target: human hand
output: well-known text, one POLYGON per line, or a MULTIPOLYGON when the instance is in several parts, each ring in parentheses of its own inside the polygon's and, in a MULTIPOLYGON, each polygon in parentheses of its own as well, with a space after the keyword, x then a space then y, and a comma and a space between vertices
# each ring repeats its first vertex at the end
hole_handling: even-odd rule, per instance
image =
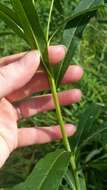
MULTIPOLYGON (((34 51, 27 53, 22 53, 6 57, 0 59, 0 119, 0 166, 1 168, 9 156, 11 152, 17 148, 30 145, 37 144, 47 143, 53 140, 61 138, 61 134, 59 126, 44 127, 40 128, 41 127, 24 128, 18 129, 17 124, 20 119, 29 117, 40 112, 48 111, 49 110, 54 109, 54 104, 51 95, 48 95, 32 97, 30 99, 22 101, 24 98, 29 97, 35 92, 39 92, 49 88, 48 79, 40 65, 40 57, 38 51, 34 51), (17 106, 13 106, 15 101, 20 101, 20 104, 17 106)), ((80 101, 81 93, 79 89, 73 89, 75 90, 70 90, 59 93, 59 97, 61 105, 66 105, 80 101)), ((67 71, 62 82, 65 83, 69 83, 77 81, 81 78, 83 74, 83 69, 79 66, 70 66, 67 71)), ((65 50, 63 46, 50 46, 49 49, 49 59, 52 64, 56 64, 64 58, 65 54, 65 50)), ((76 130, 75 126, 69 124, 64 125, 69 137, 74 134, 76 130)))

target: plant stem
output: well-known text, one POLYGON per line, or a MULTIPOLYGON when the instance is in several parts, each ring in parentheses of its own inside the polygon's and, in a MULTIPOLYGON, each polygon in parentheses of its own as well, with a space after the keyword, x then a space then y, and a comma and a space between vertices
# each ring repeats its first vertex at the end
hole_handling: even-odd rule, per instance
POLYGON ((47 28, 46 39, 48 43, 49 34, 50 26, 52 14, 54 4, 54 0, 52 0, 50 8, 50 9, 49 15, 47 28))
POLYGON ((67 151, 71 152, 70 165, 71 163, 72 171, 74 176, 75 182, 76 190, 81 190, 80 187, 80 183, 78 173, 76 166, 75 158, 74 153, 73 153, 71 148, 70 145, 67 135, 65 128, 65 123, 64 123, 61 111, 60 103, 59 102, 59 98, 57 93, 55 81, 53 77, 51 76, 49 76, 49 79, 51 90, 53 97, 54 103, 55 105, 57 118, 60 126, 61 131, 63 138, 63 142, 65 147, 67 151))
MULTIPOLYGON (((65 128, 64 124, 65 125, 62 115, 61 110, 61 109, 59 101, 59 98, 57 92, 55 81, 52 75, 48 75, 51 89, 52 94, 56 110, 56 113, 57 117, 60 127, 63 139, 63 141, 65 148, 68 152, 71 152, 71 156, 70 161, 72 170, 74 177, 75 182, 76 190, 81 190, 80 187, 79 179, 76 167, 75 158, 74 154, 71 149, 69 141, 67 135, 65 128)), ((48 45, 47 43, 47 48, 49 44, 49 32, 51 20, 52 12, 53 10, 54 0, 52 0, 51 3, 49 15, 47 29, 46 38, 48 45)), ((53 73, 51 68, 50 66, 51 73, 53 73)))

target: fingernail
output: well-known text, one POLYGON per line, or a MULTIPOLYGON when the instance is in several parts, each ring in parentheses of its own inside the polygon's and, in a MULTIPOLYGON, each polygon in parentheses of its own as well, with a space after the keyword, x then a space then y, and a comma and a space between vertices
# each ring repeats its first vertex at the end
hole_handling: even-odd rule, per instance
POLYGON ((67 132, 69 136, 73 136, 71 135, 75 134, 76 130, 77 132, 77 127, 76 126, 71 124, 67 124, 67 132))
POLYGON ((62 45, 57 45, 53 46, 50 46, 52 52, 53 49, 55 51, 53 52, 60 53, 62 50, 64 53, 64 55, 67 51, 67 50, 66 46, 62 45))
POLYGON ((59 48, 64 50, 65 52, 66 54, 67 52, 67 47, 64 45, 58 45, 59 48))
POLYGON ((29 52, 28 56, 33 60, 35 61, 33 62, 37 62, 35 63, 40 62, 40 52, 38 51, 32 50, 34 51, 29 52))
POLYGON ((24 67, 26 66, 30 67, 29 66, 38 68, 37 67, 39 66, 40 62, 40 55, 39 51, 34 51, 36 50, 32 51, 28 52, 30 53, 26 53, 24 57, 19 61, 21 61, 21 65, 22 63, 24 67))

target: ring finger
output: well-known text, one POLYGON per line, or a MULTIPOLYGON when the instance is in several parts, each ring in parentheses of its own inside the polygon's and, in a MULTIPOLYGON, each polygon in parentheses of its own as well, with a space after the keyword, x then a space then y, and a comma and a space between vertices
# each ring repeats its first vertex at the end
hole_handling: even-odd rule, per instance
MULTIPOLYGON (((30 117, 38 113, 42 112, 46 112, 46 111, 54 109, 54 104, 52 96, 50 94, 48 95, 34 97, 30 99, 29 100, 24 102, 17 106, 17 108, 16 108, 18 113, 19 119, 24 118, 30 117)), ((80 101, 82 95, 80 90, 76 89, 72 89, 74 90, 65 91, 58 94, 60 103, 62 105, 67 105, 75 103, 80 101)))

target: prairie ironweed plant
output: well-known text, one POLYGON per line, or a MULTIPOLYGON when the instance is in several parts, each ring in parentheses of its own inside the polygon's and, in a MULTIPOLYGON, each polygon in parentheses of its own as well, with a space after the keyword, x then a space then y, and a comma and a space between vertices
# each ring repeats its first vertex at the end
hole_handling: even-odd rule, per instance
POLYGON ((64 126, 64 122, 58 97, 57 93, 57 89, 73 57, 73 55, 76 50, 78 45, 76 39, 81 37, 85 28, 89 22, 91 18, 96 16, 98 11, 104 7, 104 0, 81 0, 77 7, 73 10, 72 10, 70 15, 64 14, 64 4, 66 0, 50 0, 50 8, 47 25, 46 29, 42 28, 38 14, 37 8, 36 4, 40 2, 34 0, 10 0, 10 7, 6 7, 4 4, 0 3, 0 16, 3 21, 17 34, 26 41, 30 48, 31 49, 37 49, 40 51, 42 63, 47 74, 56 110, 56 116, 62 133, 65 150, 57 150, 56 152, 49 154, 37 164, 33 171, 27 179, 26 181, 14 187, 13 186, 13 190, 46 190, 48 189, 53 190, 57 190, 65 174, 68 180, 70 180, 70 189, 75 190, 87 190, 85 178, 81 167, 79 163, 77 163, 77 149, 79 141, 75 143, 75 147, 72 147, 72 144, 70 145, 64 126), (67 40, 67 46, 68 50, 64 59, 59 65, 54 67, 49 63, 48 54, 48 47, 52 42, 54 38, 59 34, 57 33, 61 33, 63 40, 67 40), (54 32, 50 32, 51 25, 52 21, 52 15, 54 8, 58 12, 60 19, 60 23, 54 32), (69 173, 67 171, 69 165, 69 173))

